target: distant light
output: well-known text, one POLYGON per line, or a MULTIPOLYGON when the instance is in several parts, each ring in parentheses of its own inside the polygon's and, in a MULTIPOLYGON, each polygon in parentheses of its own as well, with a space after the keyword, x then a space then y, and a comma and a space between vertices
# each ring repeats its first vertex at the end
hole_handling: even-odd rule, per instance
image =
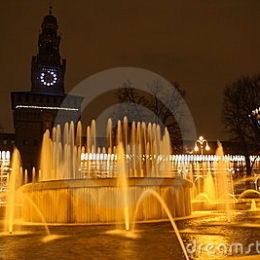
POLYGON ((260 107, 257 108, 251 112, 253 113, 251 114, 255 115, 259 113, 260 111, 260 107))
POLYGON ((9 160, 10 160, 11 156, 10 155, 10 151, 7 151, 6 154, 6 159, 9 160))
POLYGON ((9 161, 11 156, 10 155, 10 151, 0 151, 0 159, 3 160, 9 161))
POLYGON ((74 108, 60 107, 52 107, 36 106, 30 106, 22 105, 18 105, 14 108, 19 109, 23 108, 30 109, 36 109, 51 110, 57 110, 72 111, 79 111, 79 109, 78 108, 74 108))
MULTIPOLYGON (((172 161, 177 163, 178 164, 186 163, 201 162, 213 162, 215 161, 224 160, 232 162, 245 162, 245 157, 241 155, 229 155, 219 156, 221 157, 214 155, 189 155, 185 154, 185 155, 181 154, 183 155, 171 155, 165 159, 168 161, 172 161)), ((110 161, 117 160, 117 155, 115 154, 106 154, 100 153, 102 154, 90 153, 82 153, 81 156, 81 160, 83 161, 94 160, 98 161, 99 160, 103 160, 110 161)), ((253 161, 260 161, 260 156, 257 155, 257 157, 253 156, 250 156, 250 160, 253 161)), ((161 155, 158 155, 153 157, 157 160, 162 160, 161 155)), ((146 159, 153 159, 152 155, 146 155, 146 159)), ((132 159, 130 155, 126 154, 126 159, 132 159)))

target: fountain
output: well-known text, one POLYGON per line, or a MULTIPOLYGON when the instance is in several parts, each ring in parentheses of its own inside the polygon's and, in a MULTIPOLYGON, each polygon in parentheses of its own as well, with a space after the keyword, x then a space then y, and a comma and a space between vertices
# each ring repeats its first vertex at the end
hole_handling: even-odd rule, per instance
POLYGON ((5 231, 12 235, 13 231, 15 215, 15 211, 17 211, 17 206, 19 203, 18 199, 20 198, 16 195, 18 189, 22 184, 21 166, 21 160, 19 152, 17 149, 14 149, 11 165, 12 171, 8 181, 8 190, 6 198, 7 204, 6 203, 5 218, 5 222, 4 220, 5 226, 5 231))
MULTIPOLYGON (((214 175, 210 172, 209 167, 206 167, 205 162, 202 163, 202 174, 197 177, 197 179, 201 179, 202 188, 197 187, 198 190, 202 190, 203 191, 198 193, 193 200, 193 210, 216 210, 219 212, 225 212, 228 221, 231 222, 231 214, 233 205, 235 202, 235 198, 230 197, 230 194, 233 194, 233 181, 232 176, 230 171, 228 171, 227 162, 224 155, 223 148, 220 142, 218 142, 218 147, 216 152, 216 156, 217 160, 214 165, 215 170, 214 175)), ((194 185, 196 188, 196 179, 194 185)))
POLYGON ((125 230, 129 230, 130 221, 129 218, 129 198, 128 189, 129 191, 128 180, 127 175, 125 167, 126 166, 125 163, 124 152, 122 143, 119 143, 118 147, 117 148, 117 164, 118 186, 120 190, 121 188, 121 196, 120 196, 122 200, 121 205, 122 210, 123 208, 124 214, 125 230))
MULTIPOLYGON (((14 230, 14 226, 17 225, 21 226, 25 223, 18 218, 21 216, 22 204, 21 202, 23 198, 27 203, 31 205, 33 209, 40 217, 41 221, 44 225, 46 232, 47 236, 50 236, 50 231, 42 214, 38 207, 35 204, 26 194, 22 192, 20 188, 22 187, 23 183, 27 183, 27 171, 25 171, 24 176, 24 181, 23 177, 21 165, 21 159, 19 151, 15 147, 12 157, 11 167, 12 171, 8 180, 8 186, 7 193, 3 194, 6 198, 6 204, 4 222, 5 227, 3 235, 9 234, 13 234, 14 230)), ((18 233, 16 229, 15 234, 21 235, 27 233, 19 231, 18 233)))
MULTIPOLYGON (((108 120, 107 127, 107 144, 103 147, 97 146, 96 124, 94 119, 86 129, 86 141, 84 145, 82 135, 83 129, 80 121, 75 128, 74 123, 66 123, 63 130, 58 124, 52 131, 47 130, 43 137, 42 149, 40 161, 40 168, 38 175, 33 168, 32 183, 27 183, 28 178, 26 173, 24 179, 25 184, 19 188, 21 204, 19 215, 26 222, 105 224, 113 223, 124 224, 125 229, 129 231, 131 222, 138 200, 145 190, 153 190, 161 197, 168 207, 172 216, 177 217, 191 215, 190 190, 192 183, 175 174, 171 169, 170 157, 171 151, 169 134, 167 129, 161 129, 159 125, 141 122, 128 123, 125 117, 122 122, 118 121, 115 132, 113 127, 112 120, 108 120)), ((154 196, 143 202, 137 217, 138 221, 162 220, 168 217, 161 204, 154 196)))
MULTIPOLYGON (((21 204, 19 216, 27 222, 103 224, 110 223, 124 224, 125 230, 129 230, 139 199, 146 190, 154 190, 164 201, 169 209, 172 216, 177 217, 186 216, 191 214, 190 192, 191 182, 195 178, 192 192, 194 209, 216 210, 226 212, 228 221, 231 217, 231 208, 234 201, 229 195, 233 193, 232 186, 232 177, 227 169, 227 163, 225 159, 222 146, 219 141, 216 156, 218 160, 213 163, 216 171, 212 172, 209 162, 197 163, 194 169, 187 163, 189 175, 185 179, 178 175, 172 170, 170 140, 167 129, 163 130, 157 124, 134 122, 129 124, 126 117, 122 122, 118 121, 116 129, 113 128, 112 120, 108 119, 106 145, 102 147, 97 146, 96 124, 94 119, 86 129, 86 141, 84 145, 82 135, 83 129, 80 121, 75 128, 73 122, 64 124, 64 130, 58 125, 51 130, 47 130, 43 137, 42 149, 40 161, 40 169, 37 175, 34 167, 32 174, 32 183, 28 183, 28 174, 25 170, 23 182, 26 184, 19 188, 21 204)), ((144 199, 140 212, 134 221, 162 220, 168 217, 161 205, 156 198, 144 199)), ((21 169, 17 170, 13 176, 18 176, 21 169)), ((7 210, 12 217, 12 211, 7 210)), ((9 201, 14 200, 11 195, 9 201)), ((14 181, 10 177, 10 182, 14 181)))
POLYGON ((256 196, 260 197, 260 192, 255 190, 248 189, 248 190, 243 191, 238 197, 238 199, 240 199, 246 196, 247 195, 251 195, 249 194, 254 195, 258 195, 256 196))
POLYGON ((174 175, 170 168, 170 143, 168 131, 163 132, 158 125, 133 122, 129 130, 127 119, 125 117, 122 125, 119 121, 117 126, 115 144, 113 142, 113 135, 112 120, 108 121, 107 131, 108 139, 108 147, 97 147, 95 120, 87 130, 86 146, 82 146, 82 127, 80 122, 75 130, 73 123, 65 124, 63 134, 60 126, 54 127, 52 131, 48 131, 44 134, 40 162, 40 169, 37 175, 34 167, 32 171, 32 183, 28 183, 28 170, 22 171, 19 151, 15 148, 12 159, 12 170, 8 184, 7 201, 5 222, 6 230, 5 234, 13 234, 14 226, 18 219, 23 219, 22 225, 26 222, 45 225, 46 235, 41 241, 47 243, 67 236, 51 234, 47 224, 70 223, 99 224, 112 223, 120 224, 124 223, 124 228, 128 233, 127 237, 133 237, 131 230, 134 231, 136 221, 164 220, 169 219, 178 239, 185 258, 189 258, 173 217, 191 215, 190 194, 191 182, 174 175))
POLYGON ((233 181, 232 177, 230 173, 227 169, 225 160, 223 159, 224 157, 224 153, 223 148, 220 142, 218 140, 218 147, 216 153, 216 154, 220 159, 217 164, 216 179, 216 185, 217 197, 219 201, 218 205, 218 209, 223 210, 226 212, 228 222, 232 221, 231 220, 232 201, 230 195, 231 194, 233 194, 233 181))
POLYGON ((209 201, 215 201, 216 199, 216 192, 214 182, 214 180, 211 172, 208 169, 206 177, 204 179, 203 190, 205 195, 206 194, 207 196, 209 201))
POLYGON ((251 203, 250 210, 253 211, 257 211, 257 208, 255 199, 253 199, 251 203))

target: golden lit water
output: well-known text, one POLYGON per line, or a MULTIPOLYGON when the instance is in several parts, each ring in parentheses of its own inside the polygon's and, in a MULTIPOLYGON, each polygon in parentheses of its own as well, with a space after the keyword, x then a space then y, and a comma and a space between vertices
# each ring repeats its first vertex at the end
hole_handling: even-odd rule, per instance
MULTIPOLYGON (((136 226, 137 221, 169 219, 174 233, 175 240, 173 248, 178 250, 169 256, 189 258, 185 237, 188 233, 188 242, 193 235, 205 232, 198 240, 209 242, 217 238, 215 242, 221 243, 228 242, 233 239, 233 235, 214 237, 214 230, 223 232, 230 229, 235 233, 243 225, 237 226, 235 221, 238 211, 234 211, 234 205, 240 202, 249 195, 260 195, 258 191, 249 189, 243 192, 238 198, 234 198, 234 189, 232 175, 229 169, 229 162, 224 155, 222 145, 218 143, 217 159, 214 163, 214 172, 207 162, 197 162, 192 166, 184 162, 181 175, 172 170, 170 138, 167 129, 160 129, 159 125, 133 121, 130 125, 125 117, 122 122, 118 121, 115 130, 110 119, 107 125, 107 144, 103 147, 97 146, 96 125, 94 120, 86 129, 86 144, 82 142, 83 125, 79 122, 76 128, 73 123, 66 123, 63 130, 58 125, 44 134, 40 162, 40 168, 37 173, 34 167, 32 174, 32 183, 28 185, 28 170, 22 171, 19 152, 16 148, 12 157, 12 172, 9 179, 5 223, 4 241, 10 240, 11 244, 16 242, 10 235, 24 237, 24 243, 28 243, 27 239, 35 235, 39 240, 38 227, 30 228, 33 234, 28 235, 23 221, 40 222, 44 225, 46 236, 42 237, 39 243, 43 245, 55 243, 59 247, 71 241, 69 232, 76 232, 80 236, 80 231, 75 227, 60 227, 60 233, 58 227, 48 227, 48 223, 70 223, 101 224, 116 223, 120 229, 123 222, 125 231, 108 232, 104 227, 82 227, 82 230, 93 232, 93 236, 97 236, 96 231, 102 231, 102 241, 93 240, 92 247, 98 247, 100 242, 108 243, 110 247, 111 236, 118 237, 117 242, 125 246, 121 239, 130 239, 125 249, 131 251, 129 255, 123 251, 115 253, 119 259, 132 256, 137 252, 142 254, 138 248, 137 239, 146 239, 149 243, 153 243, 152 239, 157 239, 154 230, 162 230, 165 236, 169 230, 164 232, 165 224, 150 225, 151 236, 147 238, 136 226), (186 222, 192 227, 192 232, 186 227, 181 236, 173 217, 184 217, 191 213, 191 195, 198 209, 213 209, 222 215, 207 225, 207 220, 186 222), (17 226, 22 226, 23 230, 18 232, 17 226), (191 183, 193 183, 193 189, 190 193, 191 183)), ((258 212, 258 201, 254 198, 249 201, 248 211, 252 214, 258 212)), ((57 253, 54 248, 45 258, 51 258, 57 253)), ((166 257, 165 252, 159 251, 155 257, 166 257)), ((16 250, 17 258, 28 257, 16 250)), ((91 256, 98 254, 97 250, 90 248, 91 256)), ((88 235, 84 234, 81 238, 89 239, 88 235)), ((80 247, 79 252, 85 254, 84 249, 80 247)), ((146 256, 154 256, 150 250, 146 256)), ((200 259, 201 256, 191 256, 191 258, 200 259)), ((168 242, 164 243, 165 247, 170 248, 168 242)), ((76 246, 73 241, 73 253, 76 246)), ((22 242, 16 246, 21 247, 22 242)), ((259 227, 257 222, 254 227, 259 227)))

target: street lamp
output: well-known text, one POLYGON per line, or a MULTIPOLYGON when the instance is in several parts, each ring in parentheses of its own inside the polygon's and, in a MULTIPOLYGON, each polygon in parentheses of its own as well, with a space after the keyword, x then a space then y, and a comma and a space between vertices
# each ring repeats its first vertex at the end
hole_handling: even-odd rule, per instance
POLYGON ((202 136, 200 136, 196 141, 195 143, 194 150, 196 152, 200 151, 201 153, 202 156, 204 152, 204 148, 207 151, 211 150, 210 149, 210 147, 206 139, 202 136))
POLYGON ((249 116, 250 117, 252 118, 254 123, 259 127, 260 127, 260 107, 259 107, 255 109, 254 109, 249 116))

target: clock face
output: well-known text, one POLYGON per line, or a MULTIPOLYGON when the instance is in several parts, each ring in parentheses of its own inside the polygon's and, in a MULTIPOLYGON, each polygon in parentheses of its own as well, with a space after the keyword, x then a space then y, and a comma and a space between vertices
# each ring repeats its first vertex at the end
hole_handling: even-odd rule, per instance
POLYGON ((56 84, 58 79, 58 76, 56 71, 49 70, 45 70, 40 72, 40 78, 41 84, 43 84, 45 86, 52 86, 56 84))

